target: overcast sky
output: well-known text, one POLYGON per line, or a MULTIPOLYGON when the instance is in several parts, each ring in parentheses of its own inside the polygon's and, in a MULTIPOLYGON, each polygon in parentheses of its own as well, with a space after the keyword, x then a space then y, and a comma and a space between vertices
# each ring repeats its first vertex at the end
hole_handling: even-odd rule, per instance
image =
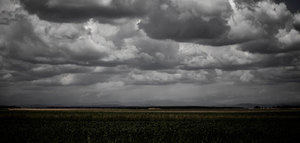
POLYGON ((227 106, 245 103, 264 104, 291 104, 300 103, 300 13, 300 0, 160 0, 11 0, 0 0, 0 105, 64 105, 68 106, 91 105, 105 106, 110 105, 142 106, 159 105, 227 106))

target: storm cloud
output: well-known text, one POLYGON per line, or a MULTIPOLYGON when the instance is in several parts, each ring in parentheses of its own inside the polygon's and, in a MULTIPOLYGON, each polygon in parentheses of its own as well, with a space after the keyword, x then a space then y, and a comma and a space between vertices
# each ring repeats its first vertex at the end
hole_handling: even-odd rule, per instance
POLYGON ((45 19, 50 21, 63 22, 81 22, 89 19, 90 18, 96 18, 104 21, 112 18, 133 17, 138 17, 146 14, 147 11, 150 7, 152 2, 145 0, 99 0, 57 0, 21 0, 21 4, 27 9, 29 13, 33 13, 38 15, 41 19, 45 19))
POLYGON ((35 104, 56 105, 180 105, 220 106, 231 105, 243 103, 275 104, 282 104, 294 102, 300 102, 299 94, 300 80, 300 14, 294 1, 253 0, 249 1, 241 0, 107 0, 22 0, 18 1, 2 0, 0 4, 0 105, 31 105, 35 104))

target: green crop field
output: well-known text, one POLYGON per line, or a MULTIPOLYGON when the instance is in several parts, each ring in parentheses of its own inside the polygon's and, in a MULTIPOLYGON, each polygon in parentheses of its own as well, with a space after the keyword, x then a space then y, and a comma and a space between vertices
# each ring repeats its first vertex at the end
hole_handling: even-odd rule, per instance
POLYGON ((282 110, 278 109, 266 110, 239 110, 233 109, 223 110, 219 109, 209 110, 158 110, 136 109, 74 109, 70 110, 66 109, 45 110, 33 109, 25 110, 20 109, 18 110, 0 110, 0 142, 6 143, 19 142, 31 142, 48 143, 65 142, 69 143, 98 142, 113 142, 162 143, 166 142, 175 143, 201 142, 210 143, 222 143, 226 142, 231 143, 290 143, 300 143, 300 110, 296 109, 288 109, 282 110))

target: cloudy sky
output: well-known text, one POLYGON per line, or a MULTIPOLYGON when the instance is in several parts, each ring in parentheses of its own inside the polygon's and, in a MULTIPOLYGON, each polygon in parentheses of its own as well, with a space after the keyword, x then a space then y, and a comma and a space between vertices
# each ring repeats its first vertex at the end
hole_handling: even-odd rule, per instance
POLYGON ((300 103, 300 10, 300 4, 298 0, 170 0, 19 0, 0 0, 0 105, 64 105, 68 106, 89 105, 124 105, 128 106, 171 105, 216 106, 233 105, 245 103, 266 104, 291 104, 300 103))

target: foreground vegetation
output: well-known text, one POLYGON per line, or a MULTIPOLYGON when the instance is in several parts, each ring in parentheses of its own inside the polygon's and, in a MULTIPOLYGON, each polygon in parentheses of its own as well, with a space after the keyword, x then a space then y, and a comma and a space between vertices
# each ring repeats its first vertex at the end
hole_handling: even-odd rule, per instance
POLYGON ((168 142, 199 142, 216 143, 231 142, 229 143, 244 142, 250 143, 263 142, 298 143, 300 140, 300 110, 295 109, 291 110, 218 110, 190 111, 134 110, 115 110, 111 109, 99 110, 88 109, 90 110, 49 110, 45 111, 41 110, 12 110, 14 111, 4 110, 0 111, 0 128, 1 142, 41 142, 45 143, 64 142, 136 142, 140 143, 149 142, 153 143, 168 142))

